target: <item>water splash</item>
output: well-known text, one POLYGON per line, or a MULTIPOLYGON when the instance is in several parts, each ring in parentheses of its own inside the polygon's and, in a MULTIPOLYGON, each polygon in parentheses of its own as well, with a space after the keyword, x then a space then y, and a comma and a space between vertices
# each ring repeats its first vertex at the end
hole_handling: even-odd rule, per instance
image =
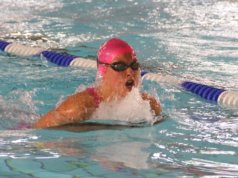
POLYGON ((108 120, 121 121, 127 123, 134 123, 132 124, 146 122, 152 124, 155 120, 154 114, 151 110, 149 102, 142 99, 140 92, 138 88, 134 88, 124 99, 110 102, 111 103, 104 103, 106 102, 101 103, 97 111, 93 114, 92 119, 99 120, 108 120))
POLYGON ((10 93, 10 96, 0 96, 0 128, 16 128, 14 127, 20 124, 27 123, 29 124, 34 122, 39 116, 37 113, 37 108, 35 105, 40 102, 32 100, 33 94, 34 96, 34 91, 27 91, 17 90, 10 93))

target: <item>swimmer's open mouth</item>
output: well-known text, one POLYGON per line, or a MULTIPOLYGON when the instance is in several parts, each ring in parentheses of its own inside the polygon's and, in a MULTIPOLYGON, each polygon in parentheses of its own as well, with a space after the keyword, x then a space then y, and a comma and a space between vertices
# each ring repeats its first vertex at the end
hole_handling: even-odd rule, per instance
POLYGON ((131 88, 133 87, 135 83, 134 84, 134 80, 130 79, 132 80, 128 80, 125 85, 127 85, 125 86, 129 89, 133 89, 131 88))

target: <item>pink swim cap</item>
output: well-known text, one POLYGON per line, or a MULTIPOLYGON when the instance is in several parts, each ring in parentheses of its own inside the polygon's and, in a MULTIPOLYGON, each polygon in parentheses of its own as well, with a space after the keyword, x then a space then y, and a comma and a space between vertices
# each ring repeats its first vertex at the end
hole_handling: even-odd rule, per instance
MULTIPOLYGON (((116 38, 112 38, 101 45, 98 51, 98 61, 103 63, 110 64, 113 60, 116 57, 125 54, 132 54, 132 58, 135 60, 137 60, 136 58, 136 54, 133 48, 126 42, 120 39, 116 38)), ((99 77, 103 77, 104 73, 105 73, 107 68, 103 65, 98 64, 98 69, 97 76, 99 77)))

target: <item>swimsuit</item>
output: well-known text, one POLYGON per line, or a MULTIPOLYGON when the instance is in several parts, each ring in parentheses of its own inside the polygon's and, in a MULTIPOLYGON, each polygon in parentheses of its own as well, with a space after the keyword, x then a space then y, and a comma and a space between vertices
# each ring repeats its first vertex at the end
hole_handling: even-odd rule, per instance
POLYGON ((96 107, 98 108, 101 101, 101 100, 98 94, 95 89, 96 88, 90 87, 86 89, 87 92, 92 96, 93 96, 95 103, 96 107))

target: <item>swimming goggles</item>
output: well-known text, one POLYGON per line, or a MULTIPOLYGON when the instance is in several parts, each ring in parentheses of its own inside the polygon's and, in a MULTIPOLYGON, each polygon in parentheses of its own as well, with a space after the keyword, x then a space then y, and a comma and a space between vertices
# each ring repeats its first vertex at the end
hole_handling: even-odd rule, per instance
POLYGON ((104 65, 108 67, 110 67, 114 70, 117 71, 121 72, 119 71, 124 71, 128 68, 130 67, 132 70, 138 70, 140 68, 140 64, 136 61, 135 61, 128 65, 125 63, 120 61, 109 64, 107 63, 103 63, 99 61, 98 60, 98 64, 100 64, 104 65))

